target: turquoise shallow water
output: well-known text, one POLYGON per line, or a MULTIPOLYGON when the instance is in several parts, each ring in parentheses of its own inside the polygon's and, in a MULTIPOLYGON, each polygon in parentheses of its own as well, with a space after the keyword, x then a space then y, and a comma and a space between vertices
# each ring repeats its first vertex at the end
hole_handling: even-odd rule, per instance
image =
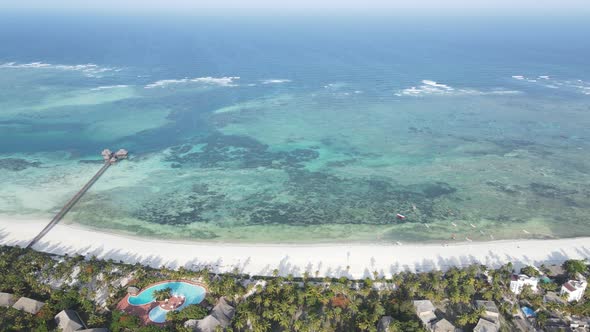
MULTIPOLYGON (((132 305, 138 306, 147 304, 155 301, 153 294, 156 291, 170 288, 172 296, 184 296, 185 298, 183 304, 174 310, 181 310, 188 305, 197 304, 203 301, 206 292, 203 287, 184 282, 166 282, 142 290, 137 296, 130 296, 127 301, 132 305)), ((164 323, 166 320, 167 311, 158 306, 157 306, 151 310, 150 309, 149 316, 150 320, 157 323, 164 323)))
POLYGON ((100 167, 100 151, 104 148, 131 150, 131 158, 111 168, 70 213, 65 220, 97 229, 158 238, 243 242, 369 242, 473 240, 590 236, 590 170, 588 130, 590 117, 590 46, 581 42, 590 30, 588 20, 565 20, 556 26, 538 18, 439 19, 426 25, 421 19, 297 18, 219 19, 91 17, 43 17, 0 20, 0 56, 0 215, 49 219, 100 167), (406 220, 395 219, 397 212, 406 216, 406 220))

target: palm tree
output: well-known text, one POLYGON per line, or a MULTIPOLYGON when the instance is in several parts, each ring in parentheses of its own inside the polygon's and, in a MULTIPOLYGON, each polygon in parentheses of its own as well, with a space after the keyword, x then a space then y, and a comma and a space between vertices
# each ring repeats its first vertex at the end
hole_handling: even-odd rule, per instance
POLYGON ((152 294, 154 298, 158 301, 163 301, 170 298, 172 295, 172 289, 170 288, 163 288, 165 289, 158 290, 154 290, 152 294))

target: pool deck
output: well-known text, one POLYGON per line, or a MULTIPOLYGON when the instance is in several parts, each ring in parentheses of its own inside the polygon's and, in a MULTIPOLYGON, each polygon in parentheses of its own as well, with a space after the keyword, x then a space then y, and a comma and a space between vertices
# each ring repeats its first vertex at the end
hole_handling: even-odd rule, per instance
MULTIPOLYGON (((174 304, 178 304, 176 307, 180 306, 184 301, 184 299, 173 297, 169 303, 162 301, 156 301, 142 305, 133 305, 129 303, 129 297, 134 295, 127 294, 117 305, 116 309, 138 317, 143 325, 153 324, 154 325, 163 326, 167 324, 154 322, 149 317, 149 312, 154 308, 158 306, 162 307, 162 309, 169 310, 167 305, 174 303, 174 304)), ((141 293, 145 290, 149 288, 163 283, 176 282, 182 282, 187 283, 204 288, 207 293, 207 287, 201 283, 189 280, 164 280, 146 286, 140 290, 137 294, 141 293)))

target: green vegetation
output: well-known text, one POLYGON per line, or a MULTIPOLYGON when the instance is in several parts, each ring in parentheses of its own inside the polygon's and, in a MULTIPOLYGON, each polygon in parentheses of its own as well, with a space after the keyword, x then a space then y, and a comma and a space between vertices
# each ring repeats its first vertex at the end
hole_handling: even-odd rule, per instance
MULTIPOLYGON (((207 271, 172 270, 166 268, 154 269, 137 264, 132 265, 81 257, 57 257, 28 250, 10 247, 0 247, 0 269, 5 272, 0 280, 0 291, 28 297, 47 303, 36 316, 10 308, 0 307, 0 331, 55 331, 54 315, 64 309, 76 310, 89 327, 106 327, 115 332, 140 331, 188 331, 183 325, 188 319, 202 319, 207 315, 219 297, 225 296, 236 308, 231 327, 233 331, 310 331, 376 331, 380 318, 390 315, 393 319, 388 331, 426 331, 417 317, 412 301, 418 299, 428 299, 455 325, 466 330, 472 329, 483 314, 483 309, 474 309, 473 300, 483 299, 495 301, 501 313, 503 330, 514 329, 511 319, 520 302, 538 311, 538 324, 541 328, 555 311, 578 316, 590 316, 590 301, 571 304, 544 302, 542 293, 535 293, 527 286, 517 298, 509 290, 510 277, 513 272, 511 263, 493 271, 484 266, 475 265, 464 268, 452 268, 445 272, 412 273, 403 272, 386 279, 374 273, 372 278, 356 281, 343 278, 311 278, 308 272, 301 278, 277 276, 265 278, 254 278, 236 273, 216 275, 207 271), (181 311, 168 312, 166 326, 142 325, 139 318, 116 310, 116 304, 126 295, 126 287, 131 285, 141 288, 164 279, 198 280, 207 286, 208 291, 204 303, 197 305, 190 305, 181 311), (120 285, 123 279, 130 281, 124 286, 120 285)), ((566 261, 563 266, 571 273, 588 273, 584 261, 566 261)), ((162 300, 170 297, 170 288, 153 292, 156 298, 162 300)), ((561 286, 553 282, 539 284, 543 290, 556 290, 561 286)), ((531 275, 539 272, 532 267, 525 267, 520 272, 531 275)), ((588 289, 585 298, 590 298, 588 289)))
POLYGON ((154 290, 153 293, 153 297, 158 301, 163 301, 172 297, 172 292, 171 288, 167 288, 159 290, 154 290))
POLYGON ((563 267, 568 273, 571 277, 575 277, 576 274, 579 273, 583 274, 587 272, 588 267, 585 260, 568 260, 564 262, 563 267))
POLYGON ((520 270, 521 274, 524 274, 530 277, 536 277, 540 275, 540 272, 535 267, 531 266, 527 266, 525 267, 524 267, 520 270))

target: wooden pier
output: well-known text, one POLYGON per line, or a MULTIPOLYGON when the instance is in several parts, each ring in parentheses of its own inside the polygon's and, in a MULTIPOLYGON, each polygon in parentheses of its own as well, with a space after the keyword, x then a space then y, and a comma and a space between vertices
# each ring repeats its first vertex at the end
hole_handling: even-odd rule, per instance
POLYGON ((127 151, 123 150, 120 150, 116 153, 112 153, 108 150, 104 150, 102 154, 106 163, 102 166, 98 171, 62 208, 42 231, 36 236, 32 240, 27 246, 26 248, 30 248, 36 244, 41 239, 60 221, 89 189, 106 171, 114 163, 119 160, 127 157, 127 151))

